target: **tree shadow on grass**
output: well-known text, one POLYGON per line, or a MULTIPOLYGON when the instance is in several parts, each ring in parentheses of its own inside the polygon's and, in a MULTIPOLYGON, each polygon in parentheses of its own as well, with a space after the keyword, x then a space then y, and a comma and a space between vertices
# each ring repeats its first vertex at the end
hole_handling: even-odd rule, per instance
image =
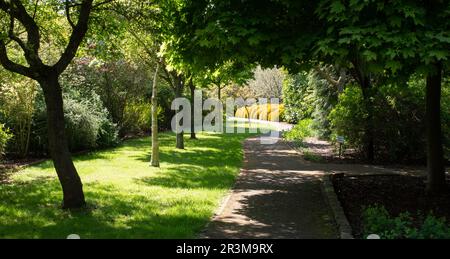
MULTIPOLYGON (((163 171, 155 176, 135 180, 150 186, 158 186, 172 188, 184 188, 191 189, 196 188, 219 189, 225 189, 231 186, 240 168, 243 159, 242 142, 245 137, 241 136, 233 136, 221 141, 219 140, 225 136, 216 135, 205 138, 194 140, 186 140, 186 150, 162 149, 160 156, 161 160, 165 165, 163 171)), ((147 154, 135 156, 135 159, 142 161, 150 161, 151 156, 149 152, 147 154)), ((169 143, 162 143, 166 145, 169 143)))
MULTIPOLYGON (((108 159, 107 151, 101 151, 97 152, 91 152, 83 154, 75 155, 73 156, 73 160, 75 163, 78 162, 92 161, 93 160, 108 159)), ((54 169, 53 161, 50 159, 28 166, 31 168, 39 169, 41 170, 45 170, 54 169)))
POLYGON ((198 188, 211 189, 228 189, 232 184, 237 174, 236 168, 222 168, 218 167, 212 168, 196 168, 192 166, 179 166, 166 170, 154 177, 148 177, 134 180, 138 183, 142 183, 149 186, 156 186, 170 188, 194 189, 198 188))
MULTIPOLYGON (((161 162, 171 164, 180 165, 180 164, 206 167, 211 166, 216 166, 235 165, 236 162, 241 162, 243 154, 241 149, 243 140, 249 135, 239 135, 226 134, 222 135, 208 135, 204 138, 195 140, 187 139, 185 141, 185 150, 180 150, 173 148, 175 145, 175 141, 174 137, 166 138, 160 142, 161 147, 160 152, 160 158, 161 162)), ((146 162, 151 160, 151 156, 150 147, 151 143, 145 143, 149 151, 144 154, 134 156, 135 159, 146 162)))
MULTIPOLYGON (((191 238, 203 228, 210 218, 215 204, 211 199, 187 196, 178 196, 174 194, 176 188, 191 189, 227 189, 233 182, 241 163, 243 155, 241 149, 242 141, 248 136, 244 135, 207 135, 198 140, 186 140, 186 151, 173 151, 175 139, 173 134, 162 134, 160 140, 163 146, 161 159, 166 166, 164 170, 152 177, 135 179, 134 183, 138 186, 132 192, 110 185, 94 182, 85 183, 84 188, 89 209, 80 211, 64 211, 60 209, 61 187, 55 176, 45 176, 34 175, 32 180, 14 181, 10 184, 0 184, 0 237, 7 238, 65 238, 70 234, 78 234, 83 238, 191 238), (169 187, 164 191, 174 196, 170 198, 152 196, 153 190, 141 192, 140 188, 154 187, 169 187)), ((126 141, 120 148, 77 156, 74 161, 90 161, 94 159, 111 159, 115 156, 122 155, 142 161, 150 161, 150 155, 144 151, 150 150, 151 142, 147 138, 126 141)), ((50 160, 34 166, 38 171, 54 168, 50 160)))
POLYGON ((173 205, 169 202, 134 194, 125 194, 111 185, 87 184, 85 188, 85 192, 89 207, 83 210, 71 211, 62 210, 57 202, 60 198, 60 188, 58 182, 42 179, 36 179, 20 186, 10 185, 0 185, 0 198, 4 201, 0 205, 0 238, 52 238, 63 239, 72 234, 77 234, 84 238, 190 238, 203 228, 210 216, 208 212, 201 209, 196 210, 194 201, 185 198, 172 201, 181 208, 173 212, 164 212, 173 205))

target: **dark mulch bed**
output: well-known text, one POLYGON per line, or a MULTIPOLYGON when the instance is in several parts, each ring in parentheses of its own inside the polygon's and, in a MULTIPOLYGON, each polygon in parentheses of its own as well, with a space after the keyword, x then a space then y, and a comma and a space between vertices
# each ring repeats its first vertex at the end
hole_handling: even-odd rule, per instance
POLYGON ((4 161, 0 161, 0 173, 5 172, 11 171, 21 167, 30 165, 44 161, 46 160, 43 158, 26 158, 24 159, 11 159, 4 161))
POLYGON ((434 198, 426 196, 424 191, 425 187, 425 179, 421 177, 394 175, 385 175, 353 176, 341 174, 333 177, 333 183, 339 199, 342 205, 351 226, 352 226, 355 237, 362 238, 362 232, 361 215, 363 207, 377 204, 385 207, 392 216, 397 216, 401 213, 408 212, 413 216, 419 213, 426 214, 431 212, 436 216, 445 218, 450 220, 450 181, 448 181, 448 190, 442 195, 434 198))
POLYGON ((10 182, 9 178, 10 174, 16 171, 25 166, 26 166, 38 163, 39 163, 46 160, 45 159, 39 158, 28 158, 24 159, 12 159, 5 161, 0 161, 0 184, 5 184, 10 182))

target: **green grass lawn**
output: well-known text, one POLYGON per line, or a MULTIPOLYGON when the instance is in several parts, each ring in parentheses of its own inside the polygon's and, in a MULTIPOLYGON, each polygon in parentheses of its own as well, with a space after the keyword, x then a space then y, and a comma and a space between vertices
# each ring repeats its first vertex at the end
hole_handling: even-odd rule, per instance
POLYGON ((161 134, 161 170, 149 167, 151 145, 150 138, 145 138, 126 141, 120 148, 77 156, 74 161, 84 184, 84 189, 89 209, 76 212, 63 211, 59 208, 62 194, 51 161, 45 162, 25 169, 12 175, 11 183, 0 185, 0 238, 64 238, 73 233, 79 234, 82 238, 194 238, 210 219, 223 196, 232 186, 241 166, 243 157, 242 142, 250 134, 199 134, 199 140, 186 140, 186 150, 174 150, 175 138, 174 134, 161 134))

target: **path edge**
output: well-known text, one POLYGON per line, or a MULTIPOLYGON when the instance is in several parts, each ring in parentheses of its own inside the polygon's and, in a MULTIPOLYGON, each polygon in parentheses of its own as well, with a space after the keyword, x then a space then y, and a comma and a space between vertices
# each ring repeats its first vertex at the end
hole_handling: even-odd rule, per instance
MULTIPOLYGON (((321 187, 322 195, 328 205, 331 209, 332 215, 336 224, 340 240, 341 239, 355 239, 352 233, 353 231, 345 214, 341 204, 337 196, 336 191, 332 182, 332 178, 337 174, 333 172, 326 172, 322 177, 322 182, 321 187)), ((297 152, 300 155, 302 155, 302 151, 297 147, 290 142, 282 138, 282 141, 293 150, 297 152)))
POLYGON ((193 239, 197 239, 204 240, 210 239, 211 238, 207 236, 207 232, 211 224, 222 214, 230 200, 233 194, 236 189, 236 186, 239 181, 240 177, 245 173, 244 167, 244 163, 246 163, 247 155, 245 148, 245 145, 248 140, 254 138, 252 137, 248 137, 241 142, 242 148, 242 155, 243 155, 241 167, 238 170, 235 180, 233 184, 230 188, 225 194, 219 201, 218 205, 209 220, 200 232, 197 233, 193 239))
POLYGON ((322 187, 322 191, 324 195, 326 200, 332 211, 339 233, 340 239, 355 239, 352 233, 352 229, 342 207, 342 206, 338 198, 333 184, 331 179, 336 175, 333 173, 329 174, 323 175, 322 187))

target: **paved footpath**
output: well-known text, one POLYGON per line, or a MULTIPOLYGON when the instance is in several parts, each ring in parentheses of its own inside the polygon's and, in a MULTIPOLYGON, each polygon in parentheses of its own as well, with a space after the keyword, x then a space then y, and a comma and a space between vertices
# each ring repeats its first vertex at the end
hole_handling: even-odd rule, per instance
MULTIPOLYGON (((212 221, 201 235, 200 238, 217 238, 232 239, 245 238, 249 239, 258 238, 285 238, 289 239, 306 238, 316 239, 329 238, 339 238, 331 210, 326 202, 321 190, 321 182, 325 174, 336 173, 341 173, 358 175, 391 174, 424 175, 424 169, 390 169, 378 166, 351 164, 313 163, 303 160, 299 153, 290 148, 283 140, 277 137, 278 143, 271 145, 262 145, 259 136, 245 141, 244 145, 245 161, 239 177, 230 195, 212 221)), ((292 126, 284 123, 272 123, 268 125, 279 130, 287 130, 292 126)))
POLYGON ((322 194, 321 187, 321 180, 324 172, 322 168, 317 168, 305 161, 293 150, 281 140, 272 145, 261 145, 260 137, 247 139, 244 145, 245 158, 243 168, 232 192, 217 215, 202 234, 201 238, 247 239, 270 238, 285 238, 289 239, 308 238, 314 239, 327 238, 337 238, 338 234, 331 211, 322 194))

